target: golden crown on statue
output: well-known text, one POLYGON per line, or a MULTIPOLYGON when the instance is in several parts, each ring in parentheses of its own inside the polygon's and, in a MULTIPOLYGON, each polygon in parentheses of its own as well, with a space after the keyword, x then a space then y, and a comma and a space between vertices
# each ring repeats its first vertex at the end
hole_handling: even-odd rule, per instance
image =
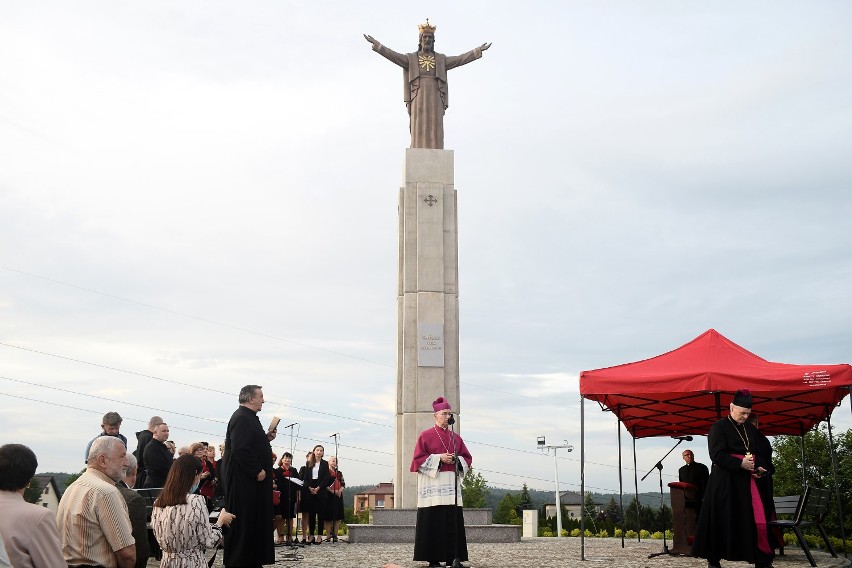
POLYGON ((420 34, 426 33, 430 33, 434 34, 436 30, 436 26, 430 24, 427 17, 426 24, 418 24, 418 29, 420 34))

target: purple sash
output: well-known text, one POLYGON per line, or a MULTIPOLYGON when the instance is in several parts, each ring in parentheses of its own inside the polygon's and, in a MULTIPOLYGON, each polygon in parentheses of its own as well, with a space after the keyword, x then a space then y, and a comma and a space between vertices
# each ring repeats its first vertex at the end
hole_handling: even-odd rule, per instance
MULTIPOLYGON (((750 490, 754 519, 757 531, 757 541, 758 549, 763 553, 771 555, 773 552, 769 544, 768 534, 765 511, 756 483, 755 477, 750 472, 749 477, 750 490)), ((742 460, 746 456, 735 454, 729 454, 734 457, 742 460)))

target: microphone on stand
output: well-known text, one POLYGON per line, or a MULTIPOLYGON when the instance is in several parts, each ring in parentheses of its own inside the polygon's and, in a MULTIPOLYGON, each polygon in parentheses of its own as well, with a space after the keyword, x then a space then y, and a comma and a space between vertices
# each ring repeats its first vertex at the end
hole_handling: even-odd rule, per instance
POLYGON ((454 425, 455 423, 455 419, 453 415, 450 415, 448 419, 448 424, 450 425, 454 425))
POLYGON ((692 436, 686 435, 688 436, 672 436, 672 438, 677 440, 684 441, 693 441, 693 436, 692 436))
POLYGON ((297 423, 292 423, 283 427, 284 428, 289 428, 298 424, 300 423, 295 422, 297 423))

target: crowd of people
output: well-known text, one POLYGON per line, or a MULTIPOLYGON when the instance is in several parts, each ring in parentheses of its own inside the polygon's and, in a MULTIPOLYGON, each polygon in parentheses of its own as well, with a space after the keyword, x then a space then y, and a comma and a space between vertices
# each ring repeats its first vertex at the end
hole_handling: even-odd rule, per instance
POLYGON ((274 546, 321 544, 325 528, 326 540, 336 542, 343 513, 344 474, 337 468, 337 458, 324 459, 324 447, 315 446, 300 469, 293 467, 293 456, 287 451, 278 462, 269 444, 276 437, 276 429, 264 430, 256 416, 263 404, 262 386, 249 384, 239 392, 239 406, 228 423, 225 442, 219 446, 219 460, 214 445, 200 441, 178 449, 169 438, 169 427, 160 416, 151 417, 147 429, 136 433, 137 445, 132 452, 120 430, 122 417, 114 411, 103 416, 101 431, 86 447, 86 470, 65 490, 55 516, 49 509, 26 502, 23 497, 39 465, 36 456, 25 444, 0 445, 0 506, 5 510, 0 519, 0 567, 7 560, 16 568, 50 566, 124 568, 144 568, 152 555, 160 558, 160 568, 205 568, 205 550, 223 548, 224 566, 245 567, 274 563, 274 546), (149 534, 145 499, 141 492, 156 497, 151 508, 149 534), (294 522, 301 517, 302 536, 300 542, 294 522))
MULTIPOLYGON (((144 568, 155 544, 163 568, 205 568, 205 550, 222 548, 225 567, 253 567, 275 563, 275 545, 318 545, 325 540, 336 542, 343 511, 344 477, 335 455, 326 461, 324 446, 318 445, 305 455, 305 464, 297 470, 288 451, 279 460, 270 447, 277 434, 274 426, 264 430, 257 416, 264 402, 262 386, 248 385, 239 392, 239 406, 229 421, 218 461, 215 446, 199 441, 177 451, 169 441, 169 426, 158 416, 152 417, 146 430, 137 433, 137 449, 129 453, 126 438, 120 434, 121 417, 113 411, 104 416, 101 433, 87 445, 85 470, 64 492, 56 516, 49 509, 24 502, 24 493, 39 466, 35 454, 23 444, 0 445, 0 562, 19 568, 49 566, 124 568, 144 568), (147 488, 158 491, 149 522, 156 541, 149 543, 145 503, 139 492, 147 488), (293 523, 301 516, 301 541, 293 523)), ((691 555, 707 559, 708 568, 719 568, 721 559, 754 563, 757 568, 770 568, 779 536, 766 528, 773 517, 771 444, 758 430, 750 392, 743 388, 733 396, 728 415, 711 426, 707 441, 713 470, 695 461, 691 450, 684 450, 679 479, 695 486, 696 501, 686 504, 699 516, 691 555)), ((448 401, 441 397, 433 402, 435 424, 418 435, 410 470, 417 475, 417 514, 414 560, 428 561, 430 568, 468 559, 459 482, 473 461, 461 437, 449 428, 454 414, 448 401)))

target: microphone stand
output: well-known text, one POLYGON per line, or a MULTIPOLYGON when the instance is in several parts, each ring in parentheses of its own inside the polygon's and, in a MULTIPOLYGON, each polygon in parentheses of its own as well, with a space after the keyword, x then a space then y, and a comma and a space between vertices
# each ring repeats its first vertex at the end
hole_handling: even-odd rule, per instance
MULTIPOLYGON (((658 470, 659 477, 660 497, 661 508, 660 508, 663 527, 663 550, 658 553, 652 553, 647 558, 651 558, 663 555, 668 555, 679 556, 680 554, 674 553, 669 550, 666 539, 666 524, 664 516, 664 499, 662 475, 663 466, 661 462, 685 440, 684 439, 678 439, 677 443, 640 479, 644 481, 654 469, 658 470)), ((637 497, 637 507, 638 505, 638 495, 637 497)))
POLYGON ((460 464, 456 451, 454 426, 455 422, 454 416, 450 415, 448 422, 451 428, 451 441, 453 457, 454 481, 454 496, 453 519, 453 537, 454 559, 452 564, 452 568, 465 568, 461 563, 459 558, 458 541, 458 518, 459 514, 458 505, 458 488, 459 482, 458 477, 460 464))
MULTIPOLYGON (((333 542, 338 542, 337 533, 337 528, 336 523, 340 522, 336 520, 336 516, 338 504, 338 496, 333 494, 332 495, 333 502, 332 509, 331 531, 333 531, 334 535, 329 534, 329 538, 333 538, 333 542)), ((339 446, 338 441, 339 433, 335 433, 330 436, 334 438, 335 450, 334 456, 338 464, 338 482, 341 477, 340 473, 338 455, 338 448, 339 446)), ((345 542, 350 545, 349 540, 342 540, 339 542, 345 542)), ((340 500, 342 502, 342 496, 340 500)))

